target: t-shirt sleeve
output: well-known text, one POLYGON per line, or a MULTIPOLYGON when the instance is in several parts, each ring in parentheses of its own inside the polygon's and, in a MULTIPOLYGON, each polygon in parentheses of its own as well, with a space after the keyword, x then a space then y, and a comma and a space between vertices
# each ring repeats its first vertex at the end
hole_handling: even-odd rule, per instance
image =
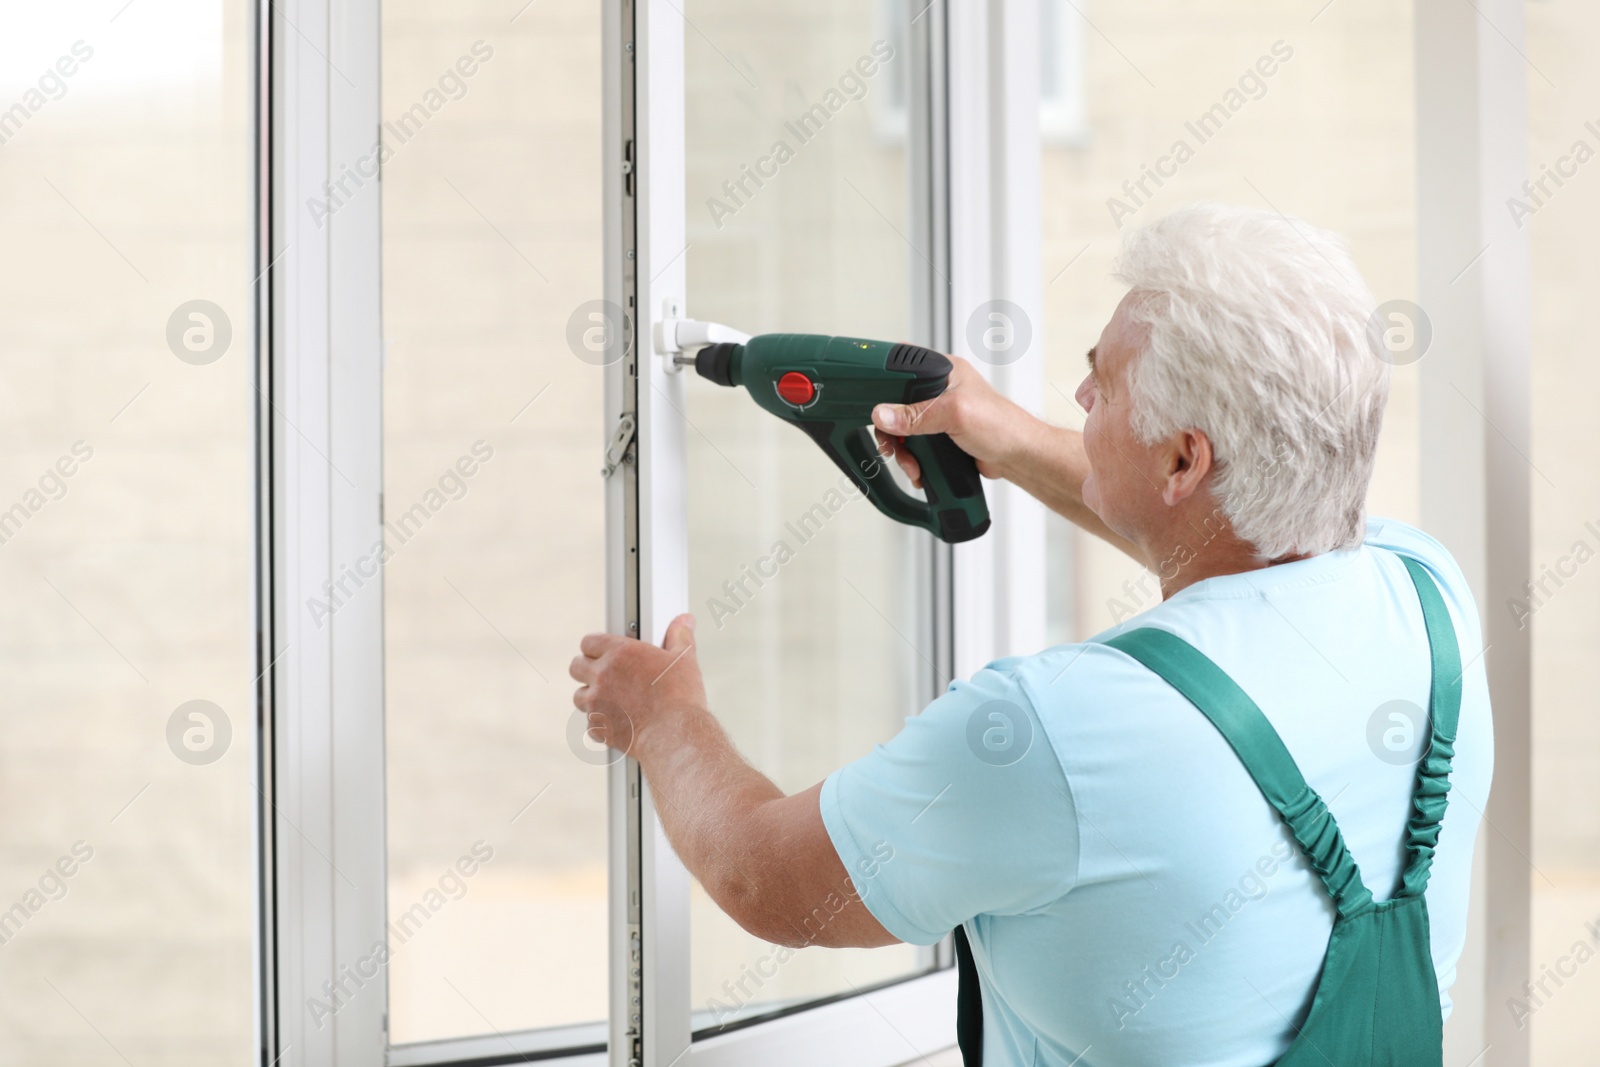
POLYGON ((1009 672, 990 668, 978 672, 971 681, 959 681, 918 715, 909 717, 899 735, 826 778, 820 796, 822 817, 835 848, 865 905, 890 933, 909 944, 933 945, 959 924, 979 914, 1022 914, 1050 903, 1069 890, 1076 875, 1078 844, 1075 812, 1061 765, 1028 698, 1009 672))
POLYGON ((1446 548, 1436 539, 1414 526, 1394 519, 1374 517, 1369 520, 1365 540, 1368 544, 1413 557, 1423 563, 1440 585, 1454 585, 1463 578, 1461 570, 1446 548))
POLYGON ((1482 649, 1481 623, 1477 606, 1462 569, 1442 543, 1416 527, 1393 519, 1374 518, 1369 521, 1366 539, 1367 544, 1409 556, 1418 560, 1434 579, 1450 610, 1463 662, 1469 670, 1480 667, 1478 650, 1482 649))

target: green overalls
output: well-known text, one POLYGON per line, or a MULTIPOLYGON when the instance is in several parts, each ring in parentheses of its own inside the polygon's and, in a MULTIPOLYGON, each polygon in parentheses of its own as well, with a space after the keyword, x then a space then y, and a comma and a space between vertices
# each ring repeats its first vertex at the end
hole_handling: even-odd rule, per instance
MULTIPOLYGON (((1442 1017, 1424 894, 1444 812, 1462 692, 1460 655, 1453 627, 1437 586, 1417 561, 1402 557, 1421 602, 1432 659, 1429 711, 1431 738, 1419 765, 1405 841, 1408 860, 1392 899, 1375 904, 1327 806, 1306 782, 1280 738, 1255 703, 1220 668, 1183 639, 1154 628, 1133 629, 1105 641, 1153 671, 1195 705, 1220 732, 1289 829, 1335 905, 1337 914, 1309 1017, 1276 1067, 1422 1067, 1442 1064, 1442 1017)), ((982 1063, 982 1009, 978 978, 964 929, 955 930, 959 982, 957 1037, 966 1067, 982 1063)))

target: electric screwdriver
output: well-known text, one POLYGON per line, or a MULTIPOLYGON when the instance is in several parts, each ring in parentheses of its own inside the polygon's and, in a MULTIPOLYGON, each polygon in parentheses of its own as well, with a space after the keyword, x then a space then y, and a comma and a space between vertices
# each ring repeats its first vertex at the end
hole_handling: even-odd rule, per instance
POLYGON ((907 436, 904 444, 919 461, 926 502, 901 489, 876 447, 871 428, 871 411, 879 403, 907 404, 938 397, 946 388, 953 364, 944 355, 915 345, 821 335, 778 333, 753 336, 743 343, 715 343, 701 349, 693 359, 697 374, 721 386, 743 386, 759 406, 806 432, 885 516, 924 529, 950 544, 980 537, 991 524, 976 461, 944 434, 907 436))

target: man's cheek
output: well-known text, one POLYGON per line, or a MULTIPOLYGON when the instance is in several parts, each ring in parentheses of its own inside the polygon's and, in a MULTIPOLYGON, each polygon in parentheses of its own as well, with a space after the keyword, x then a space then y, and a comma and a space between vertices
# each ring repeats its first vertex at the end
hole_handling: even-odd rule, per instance
POLYGON ((1101 456, 1103 449, 1102 432, 1096 415, 1092 412, 1085 421, 1083 432, 1083 441, 1085 456, 1089 468, 1082 486, 1081 495, 1086 506, 1098 513, 1099 507, 1101 456))

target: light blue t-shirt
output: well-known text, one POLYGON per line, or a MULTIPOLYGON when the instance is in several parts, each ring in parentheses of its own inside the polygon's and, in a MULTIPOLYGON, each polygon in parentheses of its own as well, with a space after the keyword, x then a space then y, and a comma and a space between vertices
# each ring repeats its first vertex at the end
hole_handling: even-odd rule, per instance
MULTIPOLYGON (((1088 642, 995 661, 933 702, 893 739, 828 777, 820 794, 824 825, 866 905, 888 931, 905 942, 929 946, 967 922, 985 1006, 984 1067, 1119 1067, 1150 1064, 1255 1067, 1281 1057, 1309 1010, 1335 914, 1328 896, 1236 756, 1206 718, 1160 678, 1119 651, 1088 642)), ((1169 630, 1208 655, 1256 701, 1333 814, 1375 900, 1391 897, 1404 863, 1402 840, 1425 731, 1431 662, 1420 603, 1397 551, 1422 561, 1448 604, 1466 670, 1449 800, 1426 897, 1444 1012, 1464 940, 1473 845, 1492 769, 1492 729, 1477 610, 1459 567, 1437 541, 1403 523, 1375 519, 1358 549, 1199 582, 1100 637, 1141 625, 1169 630)))

